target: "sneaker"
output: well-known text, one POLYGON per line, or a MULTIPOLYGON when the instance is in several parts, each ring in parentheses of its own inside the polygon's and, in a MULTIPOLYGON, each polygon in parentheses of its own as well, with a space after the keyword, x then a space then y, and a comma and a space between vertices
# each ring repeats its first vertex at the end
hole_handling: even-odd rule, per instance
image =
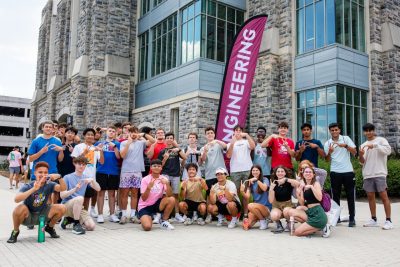
POLYGON ((210 214, 208 214, 205 220, 205 223, 209 224, 210 222, 211 224, 212 219, 212 215, 210 214))
POLYGON ((227 223, 227 221, 225 217, 221 217, 223 218, 218 218, 217 226, 219 227, 227 223))
POLYGON ((175 220, 180 223, 184 223, 185 221, 185 220, 180 214, 176 214, 175 216, 175 220))
POLYGON ((192 220, 193 222, 198 220, 198 215, 196 211, 194 211, 193 214, 192 220))
POLYGON ((161 213, 156 213, 156 215, 155 215, 153 220, 153 224, 160 224, 161 218, 161 213))
POLYGON ((17 238, 19 234, 19 231, 15 231, 13 230, 10 237, 7 241, 7 243, 15 243, 17 242, 17 238))
POLYGON ((130 222, 133 223, 140 223, 140 221, 136 215, 135 216, 131 216, 130 218, 130 222))
POLYGON ((277 221, 276 224, 276 228, 271 231, 274 233, 282 233, 284 230, 282 223, 279 221, 277 221))
POLYGON ((393 225, 391 221, 386 220, 383 226, 382 227, 383 230, 388 230, 393 229, 393 225))
POLYGON ((348 224, 348 227, 355 227, 356 225, 356 224, 355 220, 350 220, 348 224))
POLYGON ((284 232, 290 232, 290 221, 288 221, 287 220, 286 225, 284 229, 284 232))
POLYGON ((244 230, 248 230, 249 228, 249 219, 248 218, 244 218, 243 221, 242 226, 244 230))
POLYGON ((97 218, 98 216, 98 215, 94 208, 90 208, 90 216, 94 218, 97 218))
POLYGON ((85 229, 83 229, 82 225, 80 223, 76 223, 73 227, 72 233, 76 234, 77 235, 85 234, 85 229))
POLYGON ((237 226, 237 222, 239 221, 235 220, 237 221, 231 220, 228 226, 228 229, 232 229, 236 227, 237 226))
POLYGON ((126 216, 122 216, 119 222, 119 224, 123 224, 122 225, 127 223, 128 219, 126 216))
POLYGON ((324 238, 328 238, 330 236, 331 232, 331 226, 328 224, 324 227, 322 237, 324 238))
POLYGON ((55 227, 51 227, 48 225, 46 225, 44 229, 50 236, 52 238, 60 238, 60 237, 56 232, 54 228, 55 227))
POLYGON ((268 229, 268 225, 267 221, 263 220, 265 221, 260 221, 260 225, 259 229, 262 230, 268 229))
POLYGON ((184 222, 184 225, 187 225, 185 226, 193 224, 193 220, 190 218, 186 218, 184 222))
POLYGON ((174 226, 173 226, 167 221, 162 221, 160 225, 161 228, 167 230, 173 230, 175 229, 174 226))
POLYGON ((34 229, 34 225, 29 225, 28 224, 27 229, 30 230, 34 229))
POLYGON ((376 220, 375 220, 371 218, 368 222, 363 225, 363 227, 375 227, 379 226, 376 220))
POLYGON ((109 217, 109 221, 114 223, 118 223, 120 221, 117 215, 113 214, 109 217))
POLYGON ((97 218, 97 223, 101 223, 100 224, 104 223, 104 218, 102 214, 99 214, 97 218))
POLYGON ((197 219, 197 224, 200 225, 205 225, 205 223, 204 219, 200 217, 200 218, 197 219))
POLYGON ((117 214, 118 219, 121 219, 122 215, 122 211, 121 210, 117 210, 119 211, 116 211, 116 216, 117 214))
POLYGON ((72 223, 72 219, 69 217, 64 217, 62 221, 59 225, 61 229, 65 230, 66 229, 67 225, 72 223))

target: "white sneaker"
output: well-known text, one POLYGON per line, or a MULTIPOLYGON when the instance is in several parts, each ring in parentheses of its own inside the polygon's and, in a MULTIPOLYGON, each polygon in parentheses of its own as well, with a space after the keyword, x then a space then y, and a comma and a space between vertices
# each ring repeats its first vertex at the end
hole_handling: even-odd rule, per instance
POLYGON ((97 218, 98 216, 98 215, 94 208, 90 208, 90 216, 94 218, 97 218))
POLYGON ((109 217, 109 221, 111 222, 118 223, 120 221, 117 215, 113 214, 109 217))
POLYGON ((126 216, 122 216, 119 222, 119 224, 126 224, 128 220, 126 216))
POLYGON ((99 214, 97 218, 97 223, 104 223, 104 218, 102 214, 99 214))
POLYGON ((331 226, 328 224, 324 227, 322 237, 324 238, 328 238, 330 236, 331 232, 331 226))
POLYGON ((208 214, 205 220, 205 223, 209 224, 210 222, 211 224, 212 219, 212 215, 210 214, 208 214))
POLYGON ((237 225, 237 220, 235 221, 231 220, 228 226, 228 229, 232 229, 236 227, 237 225))
POLYGON ((184 222, 184 225, 187 225, 185 226, 193 224, 193 220, 190 218, 186 218, 184 222))
POLYGON ((160 224, 161 218, 161 213, 156 213, 156 215, 155 215, 153 220, 153 224, 160 224))
POLYGON ((196 211, 194 211, 193 214, 192 221, 194 222, 198 220, 198 215, 196 211))
POLYGON ((376 220, 375 222, 375 220, 371 218, 368 222, 363 225, 365 227, 377 227, 379 226, 377 222, 376 220))
POLYGON ((136 215, 135 216, 131 216, 130 218, 130 222, 133 223, 139 223, 140 221, 136 215))
POLYGON ((260 225, 259 229, 262 230, 268 229, 268 223, 264 220, 265 221, 260 221, 260 225))
POLYGON ((184 223, 185 221, 185 220, 180 214, 176 214, 175 216, 175 220, 180 223, 184 223))
POLYGON ((197 224, 200 225, 205 225, 205 223, 204 219, 200 217, 200 218, 197 219, 197 224))
POLYGON ((173 230, 175 229, 173 225, 172 225, 167 221, 163 221, 162 223, 161 221, 160 228, 167 230, 173 230))
POLYGON ((227 223, 227 221, 225 217, 221 217, 223 218, 218 218, 217 226, 219 227, 227 223))
POLYGON ((383 226, 382 227, 383 230, 388 230, 393 229, 393 225, 392 222, 391 222, 387 220, 386 220, 383 226))

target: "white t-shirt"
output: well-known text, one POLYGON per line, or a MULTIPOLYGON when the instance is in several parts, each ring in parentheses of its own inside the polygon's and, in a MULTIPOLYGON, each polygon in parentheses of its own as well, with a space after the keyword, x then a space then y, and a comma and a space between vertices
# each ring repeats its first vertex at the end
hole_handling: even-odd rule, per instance
MULTIPOLYGON (((249 171, 253 165, 250 153, 251 153, 250 145, 247 139, 242 139, 235 142, 233 147, 232 154, 230 161, 230 169, 231 173, 236 172, 249 171)), ((228 144, 228 150, 231 144, 231 143, 228 144)))
MULTIPOLYGON (((334 145, 334 150, 331 155, 331 164, 330 171, 333 172, 342 173, 353 172, 353 167, 350 160, 350 153, 346 148, 337 146, 338 145, 334 145)), ((337 143, 340 144, 346 144, 350 147, 354 148, 356 147, 352 140, 347 136, 345 136, 339 135, 339 137, 337 143)), ((327 140, 324 145, 324 150, 327 155, 329 150, 330 145, 335 142, 331 139, 327 140)))
MULTIPOLYGON (((218 201, 223 204, 227 204, 229 202, 225 194, 225 190, 220 189, 220 187, 219 183, 217 183, 212 186, 212 190, 216 191, 216 195, 217 201, 218 201)), ((228 190, 233 196, 236 201, 240 203, 240 200, 238 196, 237 195, 237 189, 235 185, 232 181, 228 180, 226 180, 226 182, 225 186, 228 190)))
POLYGON ((88 162, 84 171, 83 174, 86 177, 96 179, 96 168, 97 162, 100 158, 100 151, 95 151, 95 146, 93 145, 89 147, 89 146, 84 143, 82 143, 75 146, 71 154, 71 157, 77 157, 81 155, 88 146, 89 152, 84 156, 87 158, 88 162))
POLYGON ((367 145, 371 144, 374 146, 372 149, 366 148, 365 149, 364 157, 365 161, 363 165, 362 172, 364 179, 380 177, 387 177, 387 156, 391 154, 391 147, 386 139, 382 137, 375 137, 374 140, 364 142, 360 147, 364 147, 367 145))

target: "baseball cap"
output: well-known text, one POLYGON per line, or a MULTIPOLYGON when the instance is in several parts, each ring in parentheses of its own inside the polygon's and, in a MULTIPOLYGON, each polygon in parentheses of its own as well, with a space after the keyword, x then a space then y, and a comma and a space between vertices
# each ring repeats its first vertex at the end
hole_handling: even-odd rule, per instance
POLYGON ((218 169, 217 167, 215 174, 222 173, 226 174, 227 175, 228 175, 228 171, 224 168, 223 167, 219 167, 218 169))

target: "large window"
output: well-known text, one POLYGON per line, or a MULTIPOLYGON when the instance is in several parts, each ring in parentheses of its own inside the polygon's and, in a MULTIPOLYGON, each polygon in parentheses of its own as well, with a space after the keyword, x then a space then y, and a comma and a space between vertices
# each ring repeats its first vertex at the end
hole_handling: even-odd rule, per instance
POLYGON ((148 52, 148 32, 146 32, 144 33, 138 37, 139 41, 139 60, 138 64, 139 74, 139 82, 144 80, 147 79, 147 72, 148 52))
POLYGON ((166 0, 153 0, 153 7, 155 7, 162 3, 162 2, 166 0))
POLYGON ((343 135, 348 135, 359 146, 364 140, 362 133, 362 127, 367 121, 367 91, 341 85, 332 85, 334 86, 323 87, 315 89, 304 91, 297 93, 297 118, 298 138, 301 138, 301 134, 300 127, 302 123, 307 122, 312 124, 314 137, 324 142, 330 138, 328 127, 329 123, 338 122, 341 126, 343 135))
POLYGON ((0 115, 7 116, 24 117, 25 115, 25 109, 23 108, 10 107, 4 106, 0 106, 0 115))
POLYGON ((297 53, 299 54, 323 47, 336 42, 361 51, 365 51, 365 37, 364 14, 364 0, 297 0, 297 53))
POLYGON ((150 0, 141 0, 140 13, 141 17, 142 16, 147 13, 150 9, 150 0))
POLYGON ((176 57, 177 23, 177 15, 173 14, 152 28, 152 76, 154 76, 164 72, 176 66, 176 57))
POLYGON ((23 128, 15 127, 0 126, 0 136, 23 136, 23 128))

